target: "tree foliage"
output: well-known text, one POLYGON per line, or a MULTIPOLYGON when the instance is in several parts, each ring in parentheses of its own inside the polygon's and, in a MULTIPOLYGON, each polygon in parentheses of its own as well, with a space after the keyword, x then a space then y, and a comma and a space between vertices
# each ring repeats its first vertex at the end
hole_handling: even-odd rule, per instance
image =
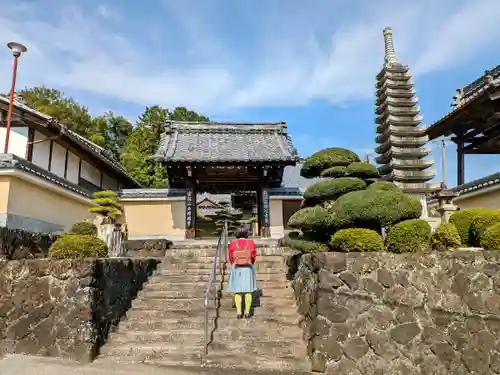
POLYGON ((99 215, 103 217, 104 221, 108 221, 113 222, 121 216, 123 212, 123 207, 118 196, 116 192, 110 191, 99 191, 93 193, 92 198, 92 202, 96 205, 89 208, 88 211, 99 215))
POLYGON ((166 109, 159 106, 147 107, 138 120, 136 126, 130 135, 126 140, 120 160, 127 170, 140 182, 145 186, 156 188, 167 187, 168 180, 164 167, 150 158, 157 150, 161 136, 165 126, 165 122, 169 119, 176 121, 210 121, 207 117, 199 115, 195 112, 182 107, 177 107, 171 113, 166 109))
POLYGON ((18 97, 27 105, 56 119, 77 133, 104 148, 108 154, 121 162, 131 175, 146 187, 167 187, 167 178, 164 168, 149 158, 157 149, 167 119, 178 121, 209 121, 208 117, 199 114, 184 107, 177 107, 172 111, 156 105, 147 108, 139 117, 134 127, 132 123, 125 118, 110 111, 98 116, 92 117, 89 113, 88 108, 80 104, 59 90, 45 87, 35 87, 33 88, 26 88, 17 92, 18 97))

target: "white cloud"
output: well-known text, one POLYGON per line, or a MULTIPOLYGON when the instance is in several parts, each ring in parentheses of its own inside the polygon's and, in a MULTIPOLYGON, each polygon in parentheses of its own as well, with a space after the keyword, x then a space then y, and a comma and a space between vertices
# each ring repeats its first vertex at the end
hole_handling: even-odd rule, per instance
MULTIPOLYGON (((303 105, 314 100, 327 100, 338 105, 350 100, 372 98, 374 77, 381 65, 383 57, 383 43, 381 31, 386 25, 394 28, 397 55, 420 75, 457 66, 500 43, 500 28, 494 26, 500 17, 500 3, 496 0, 454 0, 407 2, 388 0, 373 2, 358 0, 359 7, 345 6, 346 2, 319 0, 307 2, 290 0, 286 8, 264 1, 240 2, 228 11, 221 1, 206 2, 187 0, 181 2, 164 0, 162 5, 150 3, 150 14, 136 14, 137 10, 97 3, 93 6, 79 7, 77 1, 40 0, 25 6, 21 1, 15 7, 4 4, 0 18, 0 33, 6 42, 13 40, 25 43, 30 49, 20 62, 19 81, 20 86, 44 85, 72 90, 82 90, 144 105, 157 103, 165 106, 184 105, 208 113, 225 109, 277 105, 303 105)), ((11 56, 5 49, 0 59, 0 69, 7 73, 11 68, 11 56)), ((8 91, 10 74, 2 74, 0 78, 0 91, 8 91)))

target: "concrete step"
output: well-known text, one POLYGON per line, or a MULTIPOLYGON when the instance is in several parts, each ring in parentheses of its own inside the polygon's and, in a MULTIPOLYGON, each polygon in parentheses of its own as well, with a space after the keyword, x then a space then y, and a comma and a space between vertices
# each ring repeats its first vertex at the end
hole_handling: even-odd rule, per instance
MULTIPOLYGON (((143 319, 138 318, 135 316, 128 318, 120 323, 117 330, 113 333, 121 334, 127 332, 143 331, 170 330, 174 331, 178 330, 197 331, 203 332, 204 328, 204 320, 202 315, 193 318, 188 315, 185 316, 177 315, 182 318, 176 318, 172 317, 172 314, 167 314, 167 317, 153 320, 143 319)), ((211 323, 215 318, 211 318, 211 323)))
MULTIPOLYGON (((171 270, 152 276, 148 281, 148 285, 160 283, 164 282, 177 283, 207 282, 209 281, 210 272, 202 273, 178 272, 178 270, 173 271, 171 270)), ((266 281, 280 281, 290 283, 284 276, 279 274, 273 273, 256 273, 256 277, 257 281, 261 282, 266 281)), ((221 280, 221 275, 219 272, 217 275, 217 280, 221 280)), ((228 271, 224 276, 225 280, 229 279, 228 278, 228 271)))
MULTIPOLYGON (((128 312, 126 318, 119 325, 118 332, 123 329, 132 330, 162 329, 169 327, 179 328, 202 329, 204 320, 204 309, 188 311, 181 309, 175 309, 162 311, 145 309, 143 310, 136 310, 128 312)), ((298 319, 299 317, 295 309, 278 310, 268 309, 263 309, 257 307, 254 312, 254 316, 248 320, 236 320, 236 311, 232 308, 221 309, 217 310, 213 309, 209 309, 209 317, 210 321, 217 320, 218 327, 239 327, 237 328, 257 326, 262 322, 262 324, 281 322, 287 326, 297 326, 298 319)))
POLYGON ((192 372, 197 375, 202 362, 202 354, 197 352, 198 353, 186 353, 178 354, 170 353, 167 358, 163 355, 158 355, 152 354, 147 356, 115 355, 101 355, 95 360, 94 364, 97 366, 111 366, 115 365, 128 366, 141 366, 145 368, 140 371, 135 372, 134 375, 150 374, 149 372, 145 372, 146 368, 160 369, 159 375, 160 374, 164 375, 170 373, 166 367, 175 367, 172 373, 186 374, 180 371, 184 366, 194 367, 197 370, 192 372))
MULTIPOLYGON (((251 341, 245 342, 241 341, 221 342, 211 342, 208 351, 221 354, 228 354, 237 353, 242 355, 249 354, 257 357, 261 355, 271 355, 276 358, 285 357, 305 358, 306 352, 304 345, 301 341, 267 341, 251 341)), ((170 341, 172 342, 144 342, 139 345, 133 342, 123 343, 118 343, 111 345, 105 345, 101 350, 102 355, 107 356, 111 355, 120 357, 125 356, 131 356, 143 358, 150 356, 155 356, 166 357, 172 354, 176 355, 180 354, 191 353, 195 355, 203 352, 203 340, 199 343, 187 343, 170 341)))
POLYGON ((152 343, 142 343, 138 346, 137 343, 118 343, 115 345, 104 345, 101 350, 101 355, 105 356, 122 357, 129 356, 144 360, 145 359, 151 356, 165 357, 171 355, 182 355, 189 354, 195 356, 195 358, 203 353, 203 344, 184 344, 177 342, 156 342, 152 343))
POLYGON ((212 351, 209 351, 207 361, 208 366, 212 366, 226 368, 240 369, 244 371, 250 369, 264 371, 278 371, 282 373, 291 372, 295 374, 298 372, 310 372, 310 366, 307 360, 293 356, 281 356, 278 358, 271 354, 255 356, 254 354, 250 353, 231 352, 229 353, 225 352, 221 353, 212 351))
POLYGON ((203 345, 204 341, 204 328, 199 329, 176 327, 174 326, 168 329, 160 328, 152 330, 119 330, 111 334, 108 342, 111 346, 115 346, 129 343, 139 345, 151 343, 166 343, 175 342, 183 345, 187 344, 192 345, 203 345))

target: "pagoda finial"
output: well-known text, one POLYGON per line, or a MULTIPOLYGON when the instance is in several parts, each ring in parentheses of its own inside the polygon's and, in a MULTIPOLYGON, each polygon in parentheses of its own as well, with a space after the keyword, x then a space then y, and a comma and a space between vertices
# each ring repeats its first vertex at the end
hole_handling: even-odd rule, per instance
POLYGON ((385 62, 389 64, 395 63, 399 62, 395 52, 393 40, 393 33, 391 28, 390 27, 386 27, 383 31, 385 47, 385 62))

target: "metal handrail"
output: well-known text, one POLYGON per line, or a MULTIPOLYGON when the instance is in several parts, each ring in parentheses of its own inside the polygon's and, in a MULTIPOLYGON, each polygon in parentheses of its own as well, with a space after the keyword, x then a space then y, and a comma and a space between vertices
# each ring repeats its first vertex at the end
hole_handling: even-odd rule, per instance
MULTIPOLYGON (((218 292, 215 284, 217 280, 217 267, 221 254, 223 254, 225 263, 228 259, 227 249, 228 243, 228 224, 225 220, 222 232, 219 236, 216 251, 213 259, 211 271, 204 296, 204 349, 202 363, 206 364, 208 352, 209 339, 208 324, 208 310, 211 296, 213 299, 215 305, 218 294, 218 292), (213 294, 214 289, 215 287, 215 291, 213 294)), ((222 268, 221 275, 223 270, 222 268)))

